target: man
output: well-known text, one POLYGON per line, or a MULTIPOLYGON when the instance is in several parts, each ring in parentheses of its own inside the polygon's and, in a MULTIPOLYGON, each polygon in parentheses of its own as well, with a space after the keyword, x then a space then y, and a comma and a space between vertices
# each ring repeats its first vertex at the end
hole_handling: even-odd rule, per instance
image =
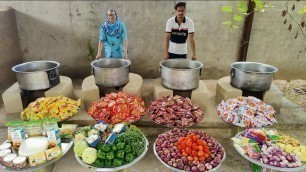
POLYGON ((174 7, 176 16, 172 17, 173 18, 168 19, 166 26, 166 39, 165 56, 165 60, 171 59, 174 58, 187 58, 187 42, 188 35, 190 41, 192 52, 192 60, 196 60, 195 48, 194 33, 194 24, 192 20, 186 16, 185 17, 186 9, 186 3, 184 2, 178 2, 174 7))

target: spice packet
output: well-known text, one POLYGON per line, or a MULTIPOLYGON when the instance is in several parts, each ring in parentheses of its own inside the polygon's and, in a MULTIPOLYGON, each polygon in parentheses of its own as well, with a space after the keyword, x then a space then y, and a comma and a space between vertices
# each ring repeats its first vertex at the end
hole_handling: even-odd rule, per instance
POLYGON ((57 129, 51 128, 51 129, 47 131, 48 142, 49 146, 47 147, 52 148, 57 146, 61 146, 60 131, 61 130, 57 129))
POLYGON ((44 133, 44 135, 48 135, 45 133, 48 133, 46 132, 52 128, 56 129, 60 128, 58 126, 58 119, 56 118, 47 118, 43 120, 43 124, 42 125, 44 133))
POLYGON ((60 138, 73 138, 76 128, 78 125, 76 124, 62 124, 62 127, 60 129, 60 138))
POLYGON ((19 148, 21 144, 25 139, 25 133, 23 128, 19 128, 21 129, 15 129, 15 130, 11 132, 11 139, 13 144, 13 148, 15 149, 19 149, 19 148))
POLYGON ((6 123, 6 126, 8 126, 8 141, 10 142, 12 141, 11 137, 11 133, 16 129, 22 129, 20 128, 24 129, 25 125, 25 122, 23 121, 14 121, 6 123))
POLYGON ((25 129, 27 136, 28 139, 30 137, 43 136, 42 122, 44 121, 38 120, 36 121, 30 121, 26 122, 25 129))

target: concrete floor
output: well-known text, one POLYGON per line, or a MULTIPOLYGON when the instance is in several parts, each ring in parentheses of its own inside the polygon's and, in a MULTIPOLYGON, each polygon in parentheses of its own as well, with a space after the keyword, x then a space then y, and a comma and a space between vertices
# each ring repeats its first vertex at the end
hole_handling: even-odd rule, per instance
MULTIPOLYGON (((204 121, 201 125, 192 128, 209 134, 219 141, 221 145, 225 148, 227 157, 218 170, 220 172, 246 172, 250 170, 248 161, 238 154, 234 148, 230 139, 233 134, 233 127, 225 123, 216 116, 213 110, 215 104, 212 104, 210 110, 206 110, 204 121)), ((298 106, 294 104, 286 98, 283 98, 283 106, 280 113, 276 116, 279 123, 274 125, 273 128, 277 128, 281 132, 300 139, 300 141, 306 146, 306 112, 298 106)), ((153 152, 152 146, 158 134, 159 134, 170 129, 155 125, 148 119, 144 119, 136 123, 146 136, 150 143, 148 151, 144 158, 130 168, 123 170, 129 172, 169 172, 169 170, 158 161, 153 152)), ((38 170, 42 172, 47 171, 59 172, 66 171, 80 172, 91 171, 83 167, 77 162, 72 149, 68 153, 52 166, 52 165, 47 169, 38 170)), ((19 118, 19 114, 6 114, 2 102, 0 108, 0 143, 6 140, 7 130, 2 124, 6 121, 15 120, 19 118)), ((148 107, 149 103, 152 99, 153 93, 153 80, 144 80, 143 90, 143 98, 146 103, 146 107, 148 107)), ((84 110, 81 112, 71 120, 66 123, 77 123, 85 125, 85 123, 94 123, 95 121, 88 116, 84 110)), ((207 81, 208 85, 210 99, 212 103, 215 95, 215 81, 207 81)), ((74 85, 75 94, 78 98, 81 94, 81 80, 75 80, 74 85)), ((302 171, 306 172, 306 170, 302 171)))

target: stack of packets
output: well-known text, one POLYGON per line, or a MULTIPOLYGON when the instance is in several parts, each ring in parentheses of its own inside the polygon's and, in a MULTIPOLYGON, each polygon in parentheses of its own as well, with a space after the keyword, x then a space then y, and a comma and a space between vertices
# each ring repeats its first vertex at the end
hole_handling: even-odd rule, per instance
MULTIPOLYGON (((7 163, 1 163, 8 167, 23 168, 27 164, 26 161, 27 159, 31 167, 39 165, 48 161, 62 156, 61 142, 61 138, 63 139, 68 138, 72 138, 77 125, 73 124, 62 124, 62 128, 58 128, 57 119, 43 119, 45 120, 29 121, 15 121, 7 123, 8 129, 8 137, 7 144, 13 145, 9 149, 2 152, 0 154, 1 155, 8 152, 8 159, 13 162, 13 160, 17 158, 18 160, 22 159, 22 166, 20 162, 16 164, 9 162, 7 163), (15 154, 14 156, 10 154, 15 154)), ((5 159, 4 155, 1 159, 5 159)))
POLYGON ((257 128, 268 126, 272 125, 272 124, 277 122, 274 116, 275 111, 272 106, 268 105, 262 101, 254 97, 248 96, 250 97, 246 97, 238 96, 240 97, 228 99, 227 101, 222 101, 217 107, 217 112, 220 117, 227 122, 235 125, 240 127, 257 128))
POLYGON ((285 168, 293 168, 301 166, 303 162, 306 162, 306 147, 300 144, 300 143, 297 139, 293 140, 293 138, 288 139, 289 136, 282 135, 278 133, 275 129, 245 129, 239 136, 232 138, 234 145, 239 152, 243 155, 245 154, 251 158, 263 163, 273 166, 285 168))

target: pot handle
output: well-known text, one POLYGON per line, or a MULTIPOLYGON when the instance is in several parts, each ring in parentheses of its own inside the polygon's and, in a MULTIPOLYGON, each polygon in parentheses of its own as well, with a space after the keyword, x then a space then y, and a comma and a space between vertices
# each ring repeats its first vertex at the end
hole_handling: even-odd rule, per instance
POLYGON ((51 80, 57 79, 57 76, 55 70, 52 70, 47 73, 49 77, 50 81, 51 80))
POLYGON ((91 70, 91 74, 95 76, 94 68, 92 66, 91 70))
POLYGON ((231 69, 230 73, 230 77, 233 78, 235 74, 235 70, 233 69, 231 69))
POLYGON ((202 69, 204 68, 200 68, 200 70, 199 75, 202 76, 202 69))

